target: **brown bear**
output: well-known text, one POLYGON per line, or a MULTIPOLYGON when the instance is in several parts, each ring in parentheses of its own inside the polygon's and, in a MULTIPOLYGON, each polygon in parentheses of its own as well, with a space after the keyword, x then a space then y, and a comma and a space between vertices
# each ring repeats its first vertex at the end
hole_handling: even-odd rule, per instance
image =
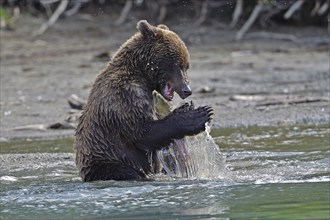
POLYGON ((93 85, 79 121, 75 136, 76 162, 82 181, 109 180, 147 180, 151 175, 160 171, 156 151, 167 146, 175 139, 180 139, 187 135, 194 135, 204 131, 206 122, 210 121, 213 113, 212 108, 205 106, 187 111, 175 111, 162 119, 157 119, 153 105, 152 91, 156 89, 166 100, 171 101, 175 92, 183 99, 191 95, 191 90, 188 85, 187 71, 189 67, 189 53, 183 41, 165 25, 152 26, 147 21, 143 20, 137 23, 138 32, 119 48, 105 68, 99 73, 93 85))

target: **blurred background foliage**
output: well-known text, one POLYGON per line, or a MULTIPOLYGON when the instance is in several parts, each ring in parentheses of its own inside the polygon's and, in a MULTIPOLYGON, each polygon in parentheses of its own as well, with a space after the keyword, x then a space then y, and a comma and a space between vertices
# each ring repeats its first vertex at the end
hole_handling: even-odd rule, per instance
POLYGON ((15 29, 15 23, 20 17, 20 15, 25 13, 33 16, 46 18, 48 20, 33 34, 41 35, 60 18, 67 19, 78 13, 83 13, 93 16, 101 14, 107 14, 113 17, 111 25, 118 26, 133 20, 147 19, 154 23, 169 23, 179 21, 183 23, 188 21, 197 26, 218 26, 238 29, 236 36, 237 40, 241 39, 251 26, 258 26, 265 29, 276 26, 285 25, 304 26, 309 25, 326 27, 329 19, 329 10, 330 0, 0 0, 0 28, 3 30, 11 30, 15 29))

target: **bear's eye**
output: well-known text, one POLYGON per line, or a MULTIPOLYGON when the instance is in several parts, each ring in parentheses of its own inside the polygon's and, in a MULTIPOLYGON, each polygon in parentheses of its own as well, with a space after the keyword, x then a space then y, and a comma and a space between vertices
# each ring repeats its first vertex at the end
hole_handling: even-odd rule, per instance
POLYGON ((189 63, 182 63, 184 64, 180 64, 179 68, 183 71, 186 71, 190 68, 189 63))
POLYGON ((188 62, 185 67, 186 71, 187 70, 190 68, 190 64, 188 62))

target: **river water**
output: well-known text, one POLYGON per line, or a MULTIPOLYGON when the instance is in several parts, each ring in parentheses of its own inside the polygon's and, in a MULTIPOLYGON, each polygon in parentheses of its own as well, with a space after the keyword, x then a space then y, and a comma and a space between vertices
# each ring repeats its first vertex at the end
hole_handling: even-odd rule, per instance
POLYGON ((0 165, 0 178, 1 182, 0 201, 0 219, 329 219, 330 213, 329 157, 330 151, 330 129, 328 124, 320 126, 284 127, 261 128, 257 127, 230 129, 218 129, 211 133, 223 154, 225 170, 219 178, 207 179, 194 179, 172 178, 164 176, 156 176, 153 181, 142 182, 130 181, 104 181, 84 183, 78 177, 74 162, 74 156, 72 152, 72 139, 66 139, 50 141, 15 141, 1 144, 0 165))

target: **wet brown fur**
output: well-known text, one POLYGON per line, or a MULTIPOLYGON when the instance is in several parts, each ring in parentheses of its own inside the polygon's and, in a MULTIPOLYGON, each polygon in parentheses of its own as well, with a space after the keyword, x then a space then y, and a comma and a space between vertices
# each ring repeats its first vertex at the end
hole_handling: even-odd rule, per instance
POLYGON ((185 71, 189 66, 189 55, 186 47, 178 36, 164 25, 156 27, 141 22, 137 25, 139 31, 120 47, 112 59, 96 78, 76 130, 76 139, 75 143, 76 155, 76 162, 80 175, 84 181, 104 180, 145 179, 149 175, 159 171, 158 162, 154 148, 147 146, 140 147, 137 143, 143 138, 148 129, 147 122, 155 120, 155 115, 153 107, 152 93, 166 78, 169 71, 166 66, 167 59, 176 59, 185 71))

